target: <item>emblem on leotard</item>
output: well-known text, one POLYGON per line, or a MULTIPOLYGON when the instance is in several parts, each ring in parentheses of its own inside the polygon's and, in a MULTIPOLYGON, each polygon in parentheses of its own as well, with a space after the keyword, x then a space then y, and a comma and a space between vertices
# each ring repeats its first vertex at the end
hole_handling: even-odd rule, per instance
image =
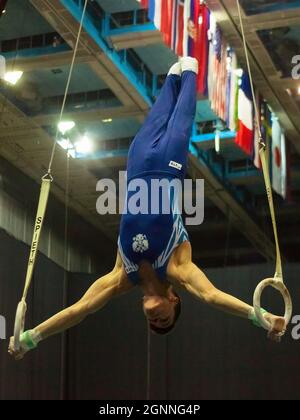
POLYGON ((134 252, 141 253, 147 251, 149 248, 149 243, 147 238, 146 235, 142 234, 138 234, 133 238, 133 242, 132 247, 134 252))

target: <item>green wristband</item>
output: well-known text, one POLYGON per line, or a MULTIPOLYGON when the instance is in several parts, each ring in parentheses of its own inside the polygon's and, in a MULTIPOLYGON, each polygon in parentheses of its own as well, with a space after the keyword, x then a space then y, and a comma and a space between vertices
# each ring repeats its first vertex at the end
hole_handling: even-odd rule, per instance
POLYGON ((20 339, 21 343, 25 345, 29 350, 35 349, 37 347, 37 343, 34 342, 31 336, 31 331, 29 330, 21 334, 20 339))
MULTIPOLYGON (((254 310, 250 317, 250 319, 255 326, 257 327, 262 328, 262 326, 260 322, 256 316, 256 315, 254 310)), ((261 308, 260 310, 262 315, 266 314, 268 312, 265 309, 261 308)))

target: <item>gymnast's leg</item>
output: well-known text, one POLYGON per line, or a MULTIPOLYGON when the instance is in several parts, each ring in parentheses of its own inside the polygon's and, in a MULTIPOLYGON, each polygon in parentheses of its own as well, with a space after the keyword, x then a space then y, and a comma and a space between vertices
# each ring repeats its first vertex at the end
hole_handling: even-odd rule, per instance
POLYGON ((181 68, 180 63, 176 63, 170 70, 169 75, 168 75, 159 95, 143 125, 135 137, 131 145, 128 155, 128 162, 127 166, 128 178, 129 179, 146 171, 155 169, 153 166, 153 160, 150 165, 147 161, 151 159, 152 153, 165 133, 170 119, 173 113, 178 100, 178 96, 180 92, 181 84, 181 68))
MULTIPOLYGON (((181 83, 181 88, 176 105, 173 111, 163 138, 158 146, 161 162, 164 168, 170 166, 170 161, 182 165, 181 174, 183 176, 186 168, 190 137, 191 135, 193 123, 195 118, 197 97, 197 83, 198 63, 196 59, 189 57, 181 59, 182 72, 181 83)), ((171 169, 177 177, 178 175, 178 169, 175 168, 171 169)))

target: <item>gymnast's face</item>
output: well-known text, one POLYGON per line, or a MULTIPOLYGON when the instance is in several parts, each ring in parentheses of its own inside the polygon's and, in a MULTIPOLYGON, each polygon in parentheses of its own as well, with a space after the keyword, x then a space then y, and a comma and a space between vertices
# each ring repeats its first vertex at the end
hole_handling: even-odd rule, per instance
POLYGON ((148 296, 144 297, 143 302, 143 308, 145 315, 150 323, 154 326, 158 328, 166 328, 173 324, 175 313, 175 306, 177 302, 178 298, 171 295, 167 297, 159 296, 148 296))

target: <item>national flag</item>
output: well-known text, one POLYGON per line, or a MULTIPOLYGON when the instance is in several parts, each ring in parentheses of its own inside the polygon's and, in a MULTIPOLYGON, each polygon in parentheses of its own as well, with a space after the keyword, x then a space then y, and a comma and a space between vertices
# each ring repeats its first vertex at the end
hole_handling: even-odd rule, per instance
POLYGON ((202 94, 207 94, 208 87, 207 86, 208 65, 209 49, 209 42, 208 35, 210 20, 210 13, 206 5, 199 3, 201 2, 196 1, 193 9, 194 15, 193 21, 195 28, 194 38, 192 38, 192 42, 190 43, 192 55, 197 58, 200 64, 197 85, 197 90, 202 94))
POLYGON ((238 65, 236 53, 232 50, 231 54, 230 85, 230 90, 229 95, 230 99, 229 108, 229 120, 228 127, 229 127, 231 131, 236 131, 236 126, 237 122, 236 117, 236 110, 238 102, 236 101, 237 93, 237 92, 239 88, 238 83, 238 77, 237 73, 238 65))
POLYGON ((285 199, 287 195, 287 166, 286 145, 286 141, 284 132, 279 122, 277 117, 273 113, 272 134, 272 185, 274 190, 281 196, 285 199))
POLYGON ((177 34, 177 22, 178 4, 178 0, 173 0, 172 9, 172 14, 171 23, 172 27, 171 28, 171 41, 170 46, 173 51, 175 51, 176 46, 177 34))
POLYGON ((177 5, 176 26, 176 30, 177 36, 176 38, 174 52, 179 56, 183 56, 183 50, 184 30, 184 8, 185 4, 184 0, 178 0, 177 5))
POLYGON ((149 7, 148 14, 149 18, 154 24, 158 30, 161 30, 162 9, 162 3, 165 1, 163 0, 149 0, 149 7))
POLYGON ((191 19, 191 10, 192 0, 185 0, 184 3, 184 11, 183 20, 184 24, 183 35, 183 56, 188 56, 190 55, 189 46, 189 38, 191 19))
POLYGON ((212 52, 213 56, 211 62, 211 67, 208 72, 213 72, 213 79, 211 83, 212 90, 211 93, 211 102, 213 111, 223 120, 226 121, 226 100, 227 78, 227 52, 228 46, 220 29, 217 24, 213 36, 213 48, 212 52))
POLYGON ((208 91, 208 97, 211 102, 212 102, 213 98, 214 88, 215 87, 214 82, 215 77, 214 76, 214 64, 215 60, 214 47, 214 36, 216 29, 216 21, 213 14, 210 14, 209 21, 208 42, 209 40, 208 67, 208 75, 207 79, 208 91))
POLYGON ((259 92, 257 90, 256 93, 256 97, 255 97, 258 113, 258 120, 260 125, 258 130, 257 123, 258 125, 257 118, 255 115, 254 122, 254 153, 253 160, 254 166, 261 170, 262 166, 262 165, 259 152, 260 146, 259 141, 260 143, 260 134, 261 132, 263 142, 266 142, 266 139, 264 138, 265 134, 265 130, 262 129, 263 111, 263 99, 259 92))
POLYGON ((161 3, 161 24, 160 29, 163 35, 164 41, 171 49, 172 42, 173 24, 173 16, 174 18, 173 12, 174 8, 173 7, 175 3, 173 0, 162 0, 161 3))
POLYGON ((243 73, 241 85, 239 90, 238 107, 238 130, 236 138, 236 142, 248 155, 252 155, 253 150, 254 134, 253 106, 253 100, 249 76, 246 72, 243 73))
POLYGON ((149 5, 149 0, 137 0, 141 3, 141 7, 144 9, 148 9, 149 5))

